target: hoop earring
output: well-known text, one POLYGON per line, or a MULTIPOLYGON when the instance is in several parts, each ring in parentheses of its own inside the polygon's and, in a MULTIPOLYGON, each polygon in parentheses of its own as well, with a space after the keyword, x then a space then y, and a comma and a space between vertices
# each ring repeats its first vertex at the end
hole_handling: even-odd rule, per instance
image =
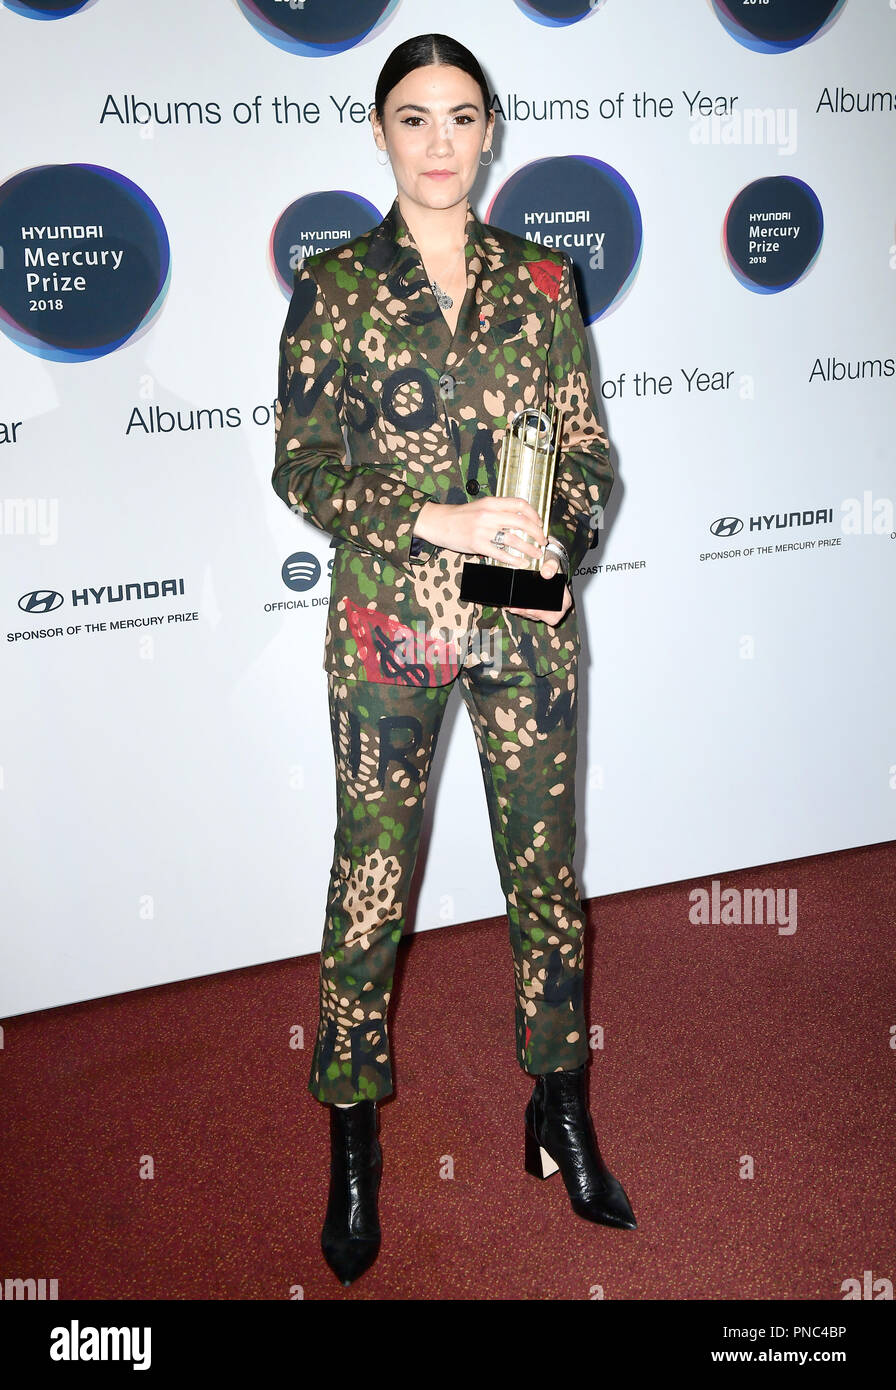
POLYGON ((387 151, 377 149, 376 159, 378 164, 383 167, 390 162, 389 156, 387 151), (385 155, 384 159, 380 159, 380 155, 385 155))
POLYGON ((490 157, 488 161, 484 161, 480 156, 479 162, 481 166, 487 167, 492 163, 494 156, 493 148, 492 150, 491 148, 485 153, 489 153, 490 157))

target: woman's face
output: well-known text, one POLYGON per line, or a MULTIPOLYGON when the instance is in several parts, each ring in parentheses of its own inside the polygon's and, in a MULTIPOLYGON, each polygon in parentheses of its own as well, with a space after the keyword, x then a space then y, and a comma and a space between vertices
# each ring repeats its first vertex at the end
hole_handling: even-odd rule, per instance
POLYGON ((376 145, 388 152, 399 192, 406 201, 429 209, 446 209, 465 201, 478 171, 481 153, 492 145, 494 113, 485 113, 479 84, 461 69, 445 65, 431 65, 413 70, 387 94, 381 125, 374 110, 371 117, 376 145))

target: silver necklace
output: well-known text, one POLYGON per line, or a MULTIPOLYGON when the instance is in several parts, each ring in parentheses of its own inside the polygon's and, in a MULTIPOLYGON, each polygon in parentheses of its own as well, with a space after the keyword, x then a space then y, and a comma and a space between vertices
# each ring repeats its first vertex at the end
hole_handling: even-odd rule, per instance
MULTIPOLYGON (((437 302, 442 310, 450 309, 453 305, 454 301, 452 297, 442 290, 436 281, 432 279, 431 284, 432 290, 437 302)), ((463 246, 452 261, 449 268, 453 270, 454 265, 462 253, 464 249, 463 246)))

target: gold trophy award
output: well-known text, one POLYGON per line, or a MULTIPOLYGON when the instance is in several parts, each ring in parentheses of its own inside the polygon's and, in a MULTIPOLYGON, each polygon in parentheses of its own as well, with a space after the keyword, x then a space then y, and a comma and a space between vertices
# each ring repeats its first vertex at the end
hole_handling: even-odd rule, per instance
MULTIPOLYGON (((545 535, 549 537, 548 527, 555 474, 562 436, 564 413, 552 404, 545 409, 527 408, 511 416, 505 430, 497 476, 496 497, 521 497, 531 504, 539 514, 545 535)), ((496 607, 509 606, 554 611, 561 610, 567 578, 562 569, 548 580, 540 575, 541 558, 511 552, 515 529, 526 533, 522 523, 519 528, 506 527, 497 533, 509 555, 505 561, 486 556, 479 562, 466 561, 463 568, 460 593, 461 599, 496 607)))

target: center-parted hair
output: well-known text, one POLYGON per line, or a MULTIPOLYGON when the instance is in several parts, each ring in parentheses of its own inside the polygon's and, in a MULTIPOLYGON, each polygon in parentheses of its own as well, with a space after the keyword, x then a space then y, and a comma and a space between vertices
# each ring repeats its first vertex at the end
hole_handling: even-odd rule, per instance
POLYGON ((471 51, 450 36, 437 33, 430 33, 410 38, 394 49, 387 59, 380 73, 375 90, 375 107, 378 118, 382 121, 386 99, 393 88, 409 74, 419 68, 435 65, 453 66, 465 72, 475 80, 481 90, 486 122, 491 108, 491 97, 481 65, 471 51))

